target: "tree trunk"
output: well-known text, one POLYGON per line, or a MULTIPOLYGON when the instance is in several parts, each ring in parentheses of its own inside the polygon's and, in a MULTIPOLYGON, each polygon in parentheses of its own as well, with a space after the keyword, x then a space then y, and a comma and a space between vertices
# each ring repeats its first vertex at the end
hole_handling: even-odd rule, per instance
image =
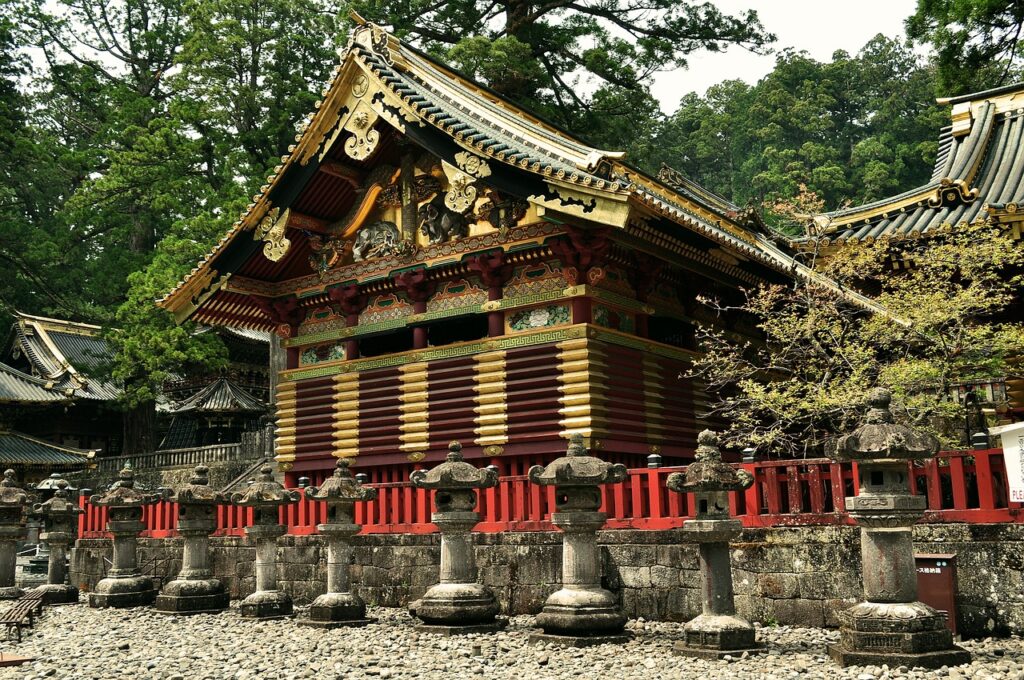
POLYGON ((154 452, 157 444, 155 440, 156 432, 156 406, 155 401, 148 401, 124 412, 123 417, 123 428, 124 438, 122 455, 134 455, 154 452))

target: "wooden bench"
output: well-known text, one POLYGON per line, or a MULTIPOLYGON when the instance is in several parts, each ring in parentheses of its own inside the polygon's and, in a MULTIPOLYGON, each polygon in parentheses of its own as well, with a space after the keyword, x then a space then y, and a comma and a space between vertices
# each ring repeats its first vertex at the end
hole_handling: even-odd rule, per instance
POLYGON ((21 642, 22 634, 22 628, 26 626, 33 627, 35 619, 42 611, 43 605, 41 592, 31 591, 18 600, 5 612, 0 617, 0 625, 6 626, 6 638, 10 640, 12 630, 16 630, 18 642, 21 642))

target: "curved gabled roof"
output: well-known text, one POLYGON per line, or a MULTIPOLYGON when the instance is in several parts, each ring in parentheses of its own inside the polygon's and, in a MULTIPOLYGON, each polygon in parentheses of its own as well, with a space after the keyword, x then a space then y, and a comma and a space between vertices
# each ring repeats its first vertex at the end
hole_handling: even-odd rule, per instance
MULTIPOLYGON (((277 324, 263 307, 253 303, 251 291, 233 287, 229 275, 276 282, 297 248, 294 244, 277 269, 247 264, 260 257, 253 243, 257 225, 275 209, 289 209, 316 180, 312 180, 335 140, 357 143, 369 136, 380 118, 418 143, 428 144, 444 163, 454 166, 464 154, 490 165, 488 180, 521 188, 523 197, 549 211, 624 227, 631 209, 638 206, 671 222, 787 276, 818 276, 795 263, 790 253, 774 245, 740 209, 687 180, 668 175, 653 179, 622 162, 623 154, 591 147, 409 46, 371 23, 357 27, 316 110, 301 127, 300 136, 238 221, 199 265, 158 303, 183 321, 203 305, 228 325, 269 330, 277 324)), ((264 286, 257 295, 272 299, 275 294, 264 286)), ((305 239, 300 230, 293 228, 288 238, 305 239)))
POLYGON ((197 392, 168 411, 174 414, 197 413, 264 413, 267 409, 266 405, 241 387, 236 386, 225 378, 220 378, 197 392))
POLYGON ((15 322, 13 328, 14 348, 24 355, 32 366, 33 372, 60 392, 74 391, 73 397, 100 400, 113 400, 121 393, 117 385, 88 377, 88 372, 111 359, 111 350, 105 340, 99 336, 100 327, 93 325, 30 315, 19 312, 15 314, 15 322))
POLYGON ((885 199, 842 210, 826 213, 814 219, 820 233, 804 240, 817 240, 819 244, 868 242, 883 238, 893 239, 916 238, 954 228, 958 225, 988 219, 992 213, 1010 206, 1009 212, 1015 212, 1017 204, 1024 201, 1024 83, 938 102, 952 104, 952 124, 940 130, 938 151, 931 179, 927 184, 885 199))

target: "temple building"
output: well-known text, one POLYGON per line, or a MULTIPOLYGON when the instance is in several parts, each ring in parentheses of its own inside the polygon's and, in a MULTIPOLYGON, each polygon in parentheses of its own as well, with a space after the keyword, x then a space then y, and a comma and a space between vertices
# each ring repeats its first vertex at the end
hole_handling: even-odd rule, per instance
MULTIPOLYGON (((695 349, 695 321, 719 323, 740 339, 756 335, 750 320, 737 317, 709 318, 698 296, 738 301, 741 286, 819 276, 799 262, 754 215, 702 189, 667 168, 656 178, 630 167, 621 153, 592 148, 367 22, 356 29, 315 111, 241 218, 191 274, 159 303, 178 319, 275 333, 282 370, 276 374, 276 461, 292 485, 300 474, 317 484, 333 469, 335 457, 349 457, 375 482, 404 481, 413 468, 443 459, 452 440, 461 441, 465 457, 497 465, 503 474, 524 474, 528 466, 564 454, 568 436, 577 433, 606 460, 640 466, 653 453, 669 461, 693 457, 697 433, 707 425, 700 387, 681 377, 695 349)), ((854 303, 870 306, 868 299, 849 293, 854 303)))
MULTIPOLYGON (((884 239, 894 242, 905 242, 904 256, 891 261, 894 271, 913 266, 913 246, 922 239, 939 238, 967 224, 981 223, 1002 225, 1019 241, 1024 220, 1024 82, 990 90, 937 101, 951 107, 951 124, 939 130, 938 151, 932 175, 927 184, 882 200, 819 215, 808 226, 807 236, 794 245, 801 250, 816 251, 818 258, 828 258, 843 244, 869 243, 884 239)), ((1018 420, 1024 415, 1024 376, 1017 374, 992 381, 958 386, 958 397, 962 399, 974 392, 987 404, 1009 404, 1009 412, 1000 414, 1003 418, 1018 420)), ((1024 296, 1018 296, 1006 315, 1018 320, 1024 316, 1024 296)))

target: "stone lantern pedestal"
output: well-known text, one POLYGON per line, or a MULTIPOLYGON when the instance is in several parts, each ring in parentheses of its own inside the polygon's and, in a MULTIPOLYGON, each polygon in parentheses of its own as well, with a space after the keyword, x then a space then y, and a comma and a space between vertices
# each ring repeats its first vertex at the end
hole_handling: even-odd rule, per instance
POLYGON ((209 469, 203 464, 195 468, 189 483, 177 491, 170 500, 178 504, 178 532, 184 539, 182 567, 175 579, 165 585, 154 603, 158 611, 175 614, 212 613, 223 611, 229 607, 229 596, 220 580, 214 578, 209 563, 209 536, 216 528, 216 510, 218 505, 227 501, 223 495, 209 487, 209 469))
POLYGON ((140 574, 137 561, 137 536, 146 527, 141 520, 144 506, 155 503, 162 498, 157 494, 146 493, 134 487, 134 471, 127 464, 119 474, 119 478, 105 494, 91 496, 90 504, 108 508, 107 530, 113 535, 113 564, 105 577, 98 582, 94 591, 89 594, 89 607, 106 607, 125 608, 152 604, 158 594, 151 577, 140 574))
POLYGON ((479 521, 479 514, 474 511, 478 500, 477 489, 496 486, 498 480, 496 471, 489 469, 479 469, 463 461, 460 442, 452 442, 445 462, 426 473, 420 469, 412 473, 411 482, 414 487, 435 490, 435 511, 430 518, 441 532, 440 582, 428 589, 422 597, 409 605, 410 612, 424 622, 417 629, 447 635, 469 633, 492 632, 505 627, 508 620, 496 617, 500 608, 491 590, 478 582, 471 531, 479 521))
POLYGON ((751 475, 742 469, 738 471, 722 461, 717 435, 708 429, 698 435, 697 459, 684 473, 674 473, 666 480, 669 490, 681 493, 694 492, 697 505, 696 519, 684 522, 683 529, 687 540, 698 545, 702 588, 702 613, 684 626, 684 640, 675 644, 675 652, 680 655, 714 660, 729 655, 735 656, 762 651, 755 641, 755 630, 748 621, 736 615, 729 549, 729 542, 740 535, 743 525, 729 514, 729 492, 748 488, 753 482, 751 475))
POLYGON ((9 469, 4 472, 4 480, 0 484, 0 599, 17 599, 23 595, 23 591, 16 586, 17 542, 27 535, 22 523, 25 508, 29 502, 28 494, 16 485, 14 471, 9 469))
POLYGON ((243 492, 232 494, 231 503, 245 507, 253 507, 255 524, 245 529, 246 534, 256 545, 255 573, 256 577, 256 591, 241 602, 240 613, 243 617, 264 619, 290 617, 293 611, 292 599, 287 593, 277 590, 277 539, 286 533, 286 527, 279 523, 279 507, 299 501, 300 493, 288 490, 274 480, 272 467, 264 465, 257 480, 243 492))
POLYGON ((587 455, 581 435, 572 436, 566 456, 557 459, 547 466, 533 466, 529 472, 530 481, 537 485, 555 485, 556 512, 551 514, 552 522, 563 531, 562 587, 547 599, 536 621, 544 632, 531 635, 530 642, 550 642, 577 647, 627 641, 630 637, 622 632, 626 619, 614 594, 601 587, 601 563, 595 534, 605 523, 607 515, 598 511, 601 503, 600 484, 622 482, 627 476, 626 468, 620 464, 613 465, 587 455))
POLYGON ((372 622, 366 615, 366 604, 350 587, 350 567, 353 551, 350 539, 360 531, 361 527, 355 523, 353 509, 356 502, 374 500, 378 494, 376 489, 362 486, 351 474, 348 459, 339 459, 333 476, 320 487, 306 487, 305 494, 308 499, 327 502, 327 522, 318 525, 317 530, 327 538, 327 592, 315 599, 310 608, 309 618, 300 620, 300 624, 326 628, 362 626, 372 622))
POLYGON ((34 506, 34 512, 42 517, 44 522, 44 531, 39 537, 49 548, 47 579, 47 583, 39 587, 43 594, 42 598, 43 604, 70 604, 78 602, 79 592, 77 587, 66 584, 67 575, 66 570, 67 546, 74 541, 77 534, 76 520, 78 515, 85 511, 71 500, 67 481, 61 479, 55 481, 56 491, 50 499, 34 506))
POLYGON ((837 460, 858 462, 859 495, 846 499, 846 508, 861 527, 861 542, 864 600, 840 614, 841 641, 829 648, 830 657, 841 665, 880 665, 934 668, 970 663, 970 653, 953 644, 952 635, 940 613, 917 600, 917 581, 911 528, 924 514, 925 497, 910 495, 908 461, 933 457, 938 449, 938 442, 931 436, 894 423, 889 407, 890 395, 886 390, 874 390, 869 397, 870 408, 861 427, 837 440, 832 456, 837 460))

